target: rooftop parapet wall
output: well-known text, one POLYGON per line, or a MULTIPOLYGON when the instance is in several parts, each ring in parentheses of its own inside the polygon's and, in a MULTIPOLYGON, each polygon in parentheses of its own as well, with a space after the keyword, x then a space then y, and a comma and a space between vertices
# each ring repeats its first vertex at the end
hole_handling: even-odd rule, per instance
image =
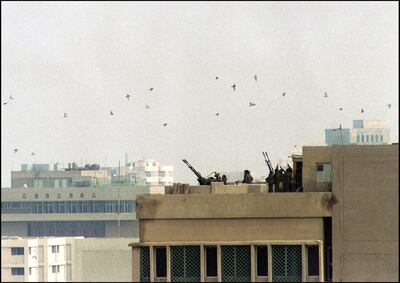
POLYGON ((161 195, 142 195, 137 197, 136 204, 137 219, 198 219, 202 218, 206 219, 227 218, 286 218, 317 217, 331 217, 331 205, 332 193, 327 192, 303 193, 265 193, 229 194, 187 194, 161 195))
MULTIPOLYGON (((183 188, 185 186, 189 189, 183 193, 192 194, 232 194, 261 193, 267 193, 267 188, 266 184, 249 184, 229 185, 225 185, 221 182, 214 182, 210 184, 212 186, 204 185, 190 186, 186 185, 182 185, 183 188)), ((176 186, 165 186, 165 194, 172 194, 176 193, 176 186)))

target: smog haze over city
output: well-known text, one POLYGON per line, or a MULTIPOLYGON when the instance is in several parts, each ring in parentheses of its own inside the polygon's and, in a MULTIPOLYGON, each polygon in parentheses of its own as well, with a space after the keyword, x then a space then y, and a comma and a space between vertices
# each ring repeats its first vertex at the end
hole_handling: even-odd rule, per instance
POLYGON ((261 152, 266 150, 274 164, 306 145, 324 145, 324 128, 352 127, 352 119, 384 119, 391 132, 391 142, 398 142, 398 2, 250 2, 148 2, 2 2, 1 95, 1 141, 2 187, 9 187, 11 182, 10 170, 20 170, 21 163, 98 163, 102 166, 116 166, 124 161, 126 151, 130 160, 149 158, 174 166, 174 181, 196 184, 196 177, 180 159, 186 158, 204 176, 212 171, 227 172, 250 170, 254 176, 266 175, 267 170, 261 152))

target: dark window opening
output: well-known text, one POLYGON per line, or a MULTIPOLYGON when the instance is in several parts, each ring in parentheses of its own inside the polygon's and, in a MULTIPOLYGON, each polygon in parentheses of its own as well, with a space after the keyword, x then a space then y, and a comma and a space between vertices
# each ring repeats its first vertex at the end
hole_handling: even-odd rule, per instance
POLYGON ((155 248, 156 260, 156 277, 166 277, 166 247, 157 247, 155 248))
POLYGON ((324 167, 323 168, 323 164, 318 164, 317 167, 317 171, 323 171, 324 167))
POLYGON ((24 268, 11 268, 11 274, 14 275, 24 275, 24 268))
POLYGON ((268 247, 266 246, 257 246, 257 276, 268 276, 268 247))
POLYGON ((11 255, 24 255, 24 248, 22 247, 12 247, 11 250, 11 255))
POLYGON ((325 217, 324 220, 324 272, 325 278, 323 279, 327 282, 331 282, 332 280, 332 221, 331 217, 325 217))
POLYGON ((319 274, 319 247, 317 246, 307 246, 308 258, 308 275, 311 276, 318 276, 319 274))
POLYGON ((209 277, 217 277, 217 247, 207 247, 205 248, 206 258, 206 276, 209 277))

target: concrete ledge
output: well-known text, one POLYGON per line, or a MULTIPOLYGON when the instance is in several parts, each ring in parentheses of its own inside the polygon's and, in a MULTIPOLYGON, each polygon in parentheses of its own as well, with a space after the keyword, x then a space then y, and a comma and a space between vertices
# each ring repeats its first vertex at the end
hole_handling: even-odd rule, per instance
POLYGON ((285 218, 314 217, 331 217, 331 203, 332 193, 328 192, 301 192, 299 193, 260 193, 238 194, 184 194, 166 195, 142 195, 137 197, 136 204, 137 219, 193 219, 236 218, 268 218, 281 217, 285 218))

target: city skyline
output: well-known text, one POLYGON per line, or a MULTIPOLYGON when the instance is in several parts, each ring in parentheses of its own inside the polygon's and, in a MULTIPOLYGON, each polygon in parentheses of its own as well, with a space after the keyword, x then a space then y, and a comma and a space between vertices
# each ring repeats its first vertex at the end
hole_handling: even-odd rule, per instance
POLYGON ((104 166, 105 156, 108 164, 118 166, 118 160, 123 161, 125 152, 135 160, 145 156, 174 166, 174 180, 196 184, 196 177, 180 160, 186 158, 203 176, 213 171, 242 171, 247 168, 255 175, 264 175, 267 170, 261 152, 267 150, 273 163, 291 154, 295 145, 324 145, 324 129, 349 124, 355 119, 385 119, 391 131, 391 142, 398 142, 398 3, 245 3, 128 3, 96 3, 2 2, 2 187, 9 187, 11 168, 18 169, 22 163, 45 163, 87 160, 104 166))

